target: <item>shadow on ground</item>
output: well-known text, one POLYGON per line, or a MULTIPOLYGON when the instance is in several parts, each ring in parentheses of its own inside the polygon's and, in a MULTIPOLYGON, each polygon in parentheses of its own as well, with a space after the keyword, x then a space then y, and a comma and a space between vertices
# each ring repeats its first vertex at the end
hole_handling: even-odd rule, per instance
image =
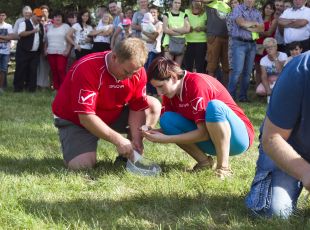
MULTIPOLYGON (((304 221, 306 217, 297 217, 291 221, 277 220, 270 221, 266 220, 254 220, 249 217, 247 211, 243 205, 243 198, 238 196, 229 195, 225 196, 209 196, 202 194, 192 197, 185 197, 178 194, 172 194, 168 196, 164 196, 161 194, 152 194, 147 196, 133 197, 128 199, 110 200, 96 200, 88 198, 62 202, 62 201, 57 202, 22 200, 21 204, 27 214, 33 215, 40 218, 47 217, 53 220, 54 223, 60 223, 70 225, 74 225, 74 223, 82 223, 90 228, 100 227, 104 229, 109 229, 113 228, 122 229, 128 229, 130 225, 137 227, 141 221, 148 224, 150 228, 175 229, 252 229, 255 225, 255 229, 293 229, 291 228, 300 229, 309 227, 310 222, 304 221)), ((308 211, 307 216, 306 221, 310 216, 308 211)))

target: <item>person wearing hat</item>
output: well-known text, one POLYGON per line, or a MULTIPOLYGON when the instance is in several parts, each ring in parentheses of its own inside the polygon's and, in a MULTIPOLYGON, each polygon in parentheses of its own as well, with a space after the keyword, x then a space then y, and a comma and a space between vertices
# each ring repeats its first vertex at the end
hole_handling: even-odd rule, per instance
POLYGON ((18 34, 20 38, 16 50, 16 68, 14 78, 14 92, 20 92, 26 89, 30 92, 36 92, 37 74, 37 67, 39 60, 40 51, 43 47, 43 43, 44 31, 43 26, 40 22, 43 15, 42 10, 38 8, 34 9, 32 17, 28 19, 21 23, 18 29, 18 34))
POLYGON ((120 24, 119 24, 117 28, 113 34, 111 41, 111 48, 113 48, 118 42, 123 40, 126 38, 133 37, 133 34, 131 26, 132 22, 130 18, 124 18, 120 24))

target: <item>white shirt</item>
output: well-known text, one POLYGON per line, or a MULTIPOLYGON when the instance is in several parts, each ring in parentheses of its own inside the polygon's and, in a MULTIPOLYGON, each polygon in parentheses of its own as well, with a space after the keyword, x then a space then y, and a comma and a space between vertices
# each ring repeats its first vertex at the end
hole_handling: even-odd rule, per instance
POLYGON ((18 18, 15 23, 13 29, 14 33, 17 34, 18 34, 18 31, 20 23, 25 21, 25 19, 23 16, 22 18, 18 18))
POLYGON ((70 26, 64 23, 61 25, 62 26, 56 27, 52 24, 47 26, 46 41, 47 39, 47 53, 50 54, 58 54, 62 55, 66 49, 67 47, 66 35, 70 28, 70 26))
POLYGON ((79 45, 82 49, 92 49, 92 44, 90 43, 88 43, 84 40, 86 39, 88 34, 93 30, 92 26, 88 25, 87 26, 86 28, 82 29, 81 25, 78 23, 76 23, 71 27, 75 30, 74 35, 75 39, 75 43, 79 45))
POLYGON ((280 18, 291 19, 304 19, 308 21, 308 23, 306 26, 299 28, 284 28, 284 40, 286 44, 290 43, 294 41, 302 41, 308 39, 310 36, 310 8, 304 6, 298 9, 290 8, 286 9, 280 17, 280 18))
MULTIPOLYGON (((39 48, 39 42, 40 44, 39 37, 39 31, 34 34, 34 40, 33 45, 31 51, 37 51, 39 48)), ((24 21, 20 23, 18 29, 18 35, 23 32, 26 31, 26 25, 25 21, 24 21)), ((40 28, 39 24, 35 25, 33 23, 31 19, 30 20, 30 21, 34 29, 39 28, 40 28)))
MULTIPOLYGON (((3 22, 4 23, 0 24, 0 35, 5 36, 9 34, 12 34, 13 32, 12 25, 11 25, 7 23, 3 22)), ((4 42, 0 42, 0 54, 10 54, 10 47, 11 43, 10 41, 6 41, 4 42)))
MULTIPOLYGON (((110 41, 111 35, 107 36, 98 35, 94 38, 94 42, 101 42, 110 43, 110 41)), ((106 25, 102 23, 102 20, 100 20, 96 28, 96 30, 102 30, 106 31, 109 30, 109 29, 114 27, 113 24, 106 25)))
MULTIPOLYGON (((276 71, 276 65, 274 61, 271 61, 268 57, 268 55, 265 55, 260 61, 260 65, 264 67, 265 67, 267 73, 267 77, 277 75, 281 74, 276 71)), ((288 58, 286 53, 281 52, 277 52, 279 53, 278 58, 279 61, 283 63, 286 62, 287 58, 288 58)))

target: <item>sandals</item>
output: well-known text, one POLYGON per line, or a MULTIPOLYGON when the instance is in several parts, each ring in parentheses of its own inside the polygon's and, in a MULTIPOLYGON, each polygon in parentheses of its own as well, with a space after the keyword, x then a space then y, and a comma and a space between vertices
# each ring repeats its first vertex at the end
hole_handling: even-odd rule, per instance
POLYGON ((212 169, 214 165, 214 162, 212 157, 208 156, 208 160, 204 161, 206 162, 201 163, 197 163, 190 171, 195 172, 201 171, 203 170, 212 169))
POLYGON ((233 171, 228 167, 220 167, 222 168, 218 168, 215 170, 215 174, 218 178, 219 176, 219 179, 223 180, 228 177, 231 177, 233 175, 233 171))

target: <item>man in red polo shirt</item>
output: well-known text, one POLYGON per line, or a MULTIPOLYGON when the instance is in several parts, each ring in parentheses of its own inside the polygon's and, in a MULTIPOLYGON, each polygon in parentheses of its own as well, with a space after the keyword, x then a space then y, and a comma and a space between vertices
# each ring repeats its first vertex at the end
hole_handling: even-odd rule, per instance
POLYGON ((115 145, 120 156, 131 157, 134 149, 142 153, 143 149, 142 136, 140 131, 140 127, 145 124, 152 126, 156 125, 160 112, 160 104, 158 100, 152 97, 146 96, 146 85, 147 79, 145 71, 143 67, 147 57, 147 50, 143 41, 136 38, 130 38, 124 40, 114 47, 112 51, 91 54, 81 59, 73 65, 68 73, 63 84, 57 94, 53 103, 52 108, 55 118, 55 124, 58 129, 64 158, 65 162, 70 169, 92 168, 96 162, 96 153, 98 138, 103 139, 115 145), (131 139, 130 140, 119 134, 129 132, 131 139))

